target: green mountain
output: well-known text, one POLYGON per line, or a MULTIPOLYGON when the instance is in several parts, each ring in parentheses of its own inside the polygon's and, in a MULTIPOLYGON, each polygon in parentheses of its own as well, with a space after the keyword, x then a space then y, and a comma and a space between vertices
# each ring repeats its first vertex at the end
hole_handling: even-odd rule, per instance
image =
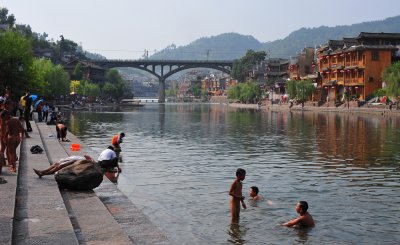
POLYGON ((350 25, 332 27, 322 26, 315 28, 302 28, 291 33, 286 38, 269 42, 263 44, 263 50, 267 51, 272 57, 287 57, 294 56, 306 46, 309 47, 315 47, 325 43, 331 39, 341 39, 344 37, 356 37, 361 32, 383 32, 396 33, 400 32, 400 16, 396 16, 379 21, 373 21, 350 25))
POLYGON ((150 59, 166 59, 189 60, 232 60, 243 56, 248 49, 261 50, 264 45, 252 36, 247 36, 235 33, 225 33, 217 36, 207 37, 203 37, 189 44, 189 45, 177 47, 173 44, 151 56, 150 59))
POLYGON ((151 56, 150 59, 206 60, 228 60, 240 58, 245 55, 246 51, 250 49, 257 51, 266 51, 270 57, 275 57, 288 58, 295 55, 302 50, 305 46, 310 47, 318 46, 325 43, 331 39, 341 39, 344 37, 355 37, 361 32, 400 32, 400 16, 392 17, 378 21, 365 22, 357 24, 332 27, 322 26, 315 28, 302 28, 293 32, 283 39, 262 43, 253 37, 234 33, 227 33, 209 37, 203 37, 185 46, 177 47, 173 44, 151 56))

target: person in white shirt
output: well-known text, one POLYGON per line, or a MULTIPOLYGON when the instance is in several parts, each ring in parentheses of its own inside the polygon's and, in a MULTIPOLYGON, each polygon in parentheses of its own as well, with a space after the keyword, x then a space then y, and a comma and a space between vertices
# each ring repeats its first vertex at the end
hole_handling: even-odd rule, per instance
POLYGON ((104 169, 108 169, 117 167, 118 168, 118 172, 120 172, 122 171, 118 163, 118 158, 114 150, 114 148, 113 146, 109 146, 109 147, 101 152, 99 157, 98 160, 98 164, 104 169))

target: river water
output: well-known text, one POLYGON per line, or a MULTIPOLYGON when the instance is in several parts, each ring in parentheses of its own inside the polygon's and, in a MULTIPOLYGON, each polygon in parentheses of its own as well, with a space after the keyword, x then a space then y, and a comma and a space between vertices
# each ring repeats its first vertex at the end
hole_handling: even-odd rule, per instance
POLYGON ((69 120, 69 129, 97 153, 109 145, 113 134, 123 131, 127 134, 122 145, 123 153, 122 172, 115 181, 119 189, 157 225, 165 232, 172 244, 392 244, 400 242, 399 222, 400 218, 400 118, 367 115, 307 112, 277 112, 230 108, 222 105, 176 104, 148 105, 129 112, 74 112, 64 114, 69 120), (229 199, 228 190, 235 177, 235 170, 240 167, 248 171, 243 184, 243 193, 248 195, 249 186, 257 185, 264 200, 255 205, 250 205, 247 197, 248 209, 241 211, 240 225, 230 225, 229 199), (309 210, 316 222, 316 227, 309 230, 294 229, 278 225, 296 217, 295 204, 301 200, 309 202, 309 210))

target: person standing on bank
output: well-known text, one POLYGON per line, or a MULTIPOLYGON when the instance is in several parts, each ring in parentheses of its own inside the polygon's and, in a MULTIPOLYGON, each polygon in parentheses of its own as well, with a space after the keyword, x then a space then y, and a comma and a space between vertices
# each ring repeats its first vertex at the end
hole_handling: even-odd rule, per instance
MULTIPOLYGON (((6 148, 7 155, 7 159, 10 166, 10 171, 15 173, 16 171, 16 167, 17 155, 16 150, 18 146, 21 142, 25 131, 21 123, 19 118, 15 117, 11 117, 10 113, 9 115, 6 114, 4 119, 6 120, 6 129, 4 137, 6 141, 7 145, 7 150, 6 148)), ((2 118, 3 120, 3 115, 2 118)))
POLYGON ((49 105, 48 107, 47 103, 45 103, 42 108, 43 116, 42 118, 45 123, 47 123, 48 119, 49 105))
POLYGON ((25 103, 24 112, 24 117, 26 125, 26 131, 31 133, 32 129, 30 122, 30 117, 32 102, 32 98, 31 100, 30 95, 28 91, 26 91, 26 93, 23 99, 24 99, 25 103))

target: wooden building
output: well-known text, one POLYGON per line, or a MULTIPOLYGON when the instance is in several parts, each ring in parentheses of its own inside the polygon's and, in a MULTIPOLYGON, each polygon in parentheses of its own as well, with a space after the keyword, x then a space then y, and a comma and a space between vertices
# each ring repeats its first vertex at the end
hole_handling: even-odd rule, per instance
POLYGON ((343 101, 345 92, 349 94, 350 98, 355 99, 364 100, 376 90, 382 88, 381 74, 383 70, 394 62, 398 57, 396 52, 400 43, 400 33, 366 33, 362 32, 356 38, 343 38, 343 40, 330 40, 327 44, 320 47, 317 51, 319 73, 321 74, 322 100, 339 101, 343 101))
POLYGON ((74 71, 77 64, 80 63, 82 75, 84 79, 88 79, 94 83, 100 84, 104 83, 105 79, 105 74, 106 70, 103 68, 87 61, 81 61, 77 59, 63 65, 64 69, 64 70, 68 72, 70 76, 72 75, 74 71))
POLYGON ((303 51, 290 59, 290 64, 288 70, 289 78, 292 80, 297 80, 308 79, 309 75, 315 74, 315 72, 316 64, 314 63, 315 55, 315 49, 313 48, 305 48, 303 51))

